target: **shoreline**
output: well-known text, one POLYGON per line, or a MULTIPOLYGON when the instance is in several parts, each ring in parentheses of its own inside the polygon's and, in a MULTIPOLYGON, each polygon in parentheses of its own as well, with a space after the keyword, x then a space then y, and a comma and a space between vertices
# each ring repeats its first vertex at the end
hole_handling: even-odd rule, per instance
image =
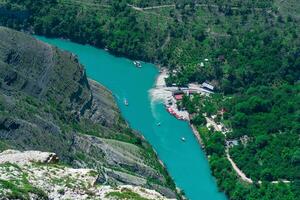
POLYGON ((202 149, 205 153, 206 154, 205 146, 203 141, 200 135, 200 134, 194 125, 189 121, 189 124, 196 139, 202 149))
MULTIPOLYGON (((164 79, 168 77, 167 72, 169 71, 165 68, 155 64, 156 67, 159 71, 158 75, 156 76, 154 85, 153 86, 149 91, 151 102, 154 101, 163 101, 164 105, 165 103, 165 101, 172 93, 165 90, 163 88, 166 84, 164 79)), ((183 192, 182 188, 179 187, 173 179, 174 185, 175 183, 176 190, 181 200, 188 200, 188 198, 183 194, 181 193, 183 192)), ((172 179, 174 178, 169 174, 169 173, 168 169, 162 160, 160 159, 158 154, 156 150, 153 147, 153 150, 155 153, 159 162, 164 168, 172 179)))
POLYGON ((183 110, 179 110, 177 104, 176 105, 177 100, 175 98, 173 93, 178 90, 180 90, 180 88, 175 86, 171 87, 167 87, 166 85, 165 78, 169 77, 168 73, 168 69, 161 67, 159 73, 156 77, 155 83, 152 89, 149 90, 150 95, 151 97, 151 101, 162 101, 165 106, 168 112, 176 118, 181 120, 188 121, 189 121, 189 114, 188 112, 183 110))
MULTIPOLYGON (((165 103, 165 100, 166 100, 168 95, 169 95, 166 90, 163 89, 163 87, 166 87, 166 84, 164 79, 168 77, 167 72, 168 74, 168 70, 167 69, 162 67, 157 67, 160 69, 161 69, 159 73, 156 78, 154 87, 151 90, 151 100, 155 101, 156 100, 163 100, 164 102, 162 103, 165 103), (152 92, 155 90, 164 90, 164 95, 158 97, 154 97, 155 92, 152 92)), ((190 118, 188 117, 187 121, 189 125, 192 130, 193 134, 195 137, 201 148, 205 153, 206 155, 205 147, 204 143, 196 127, 190 122, 190 118)))
MULTIPOLYGON (((183 190, 177 186, 177 185, 173 178, 169 172, 167 167, 164 162, 160 159, 159 155, 153 146, 145 137, 141 132, 137 130, 132 128, 127 120, 124 117, 124 120, 126 124, 126 126, 132 130, 134 134, 141 138, 149 145, 150 145, 151 149, 153 152, 155 157, 165 171, 166 175, 171 178, 175 186, 175 188, 174 192, 176 192, 175 194, 182 200, 187 200, 187 198, 181 193, 183 190)), ((122 112, 119 105, 118 105, 116 97, 112 91, 103 85, 99 82, 91 78, 87 78, 88 82, 92 83, 102 88, 109 93, 110 93, 113 98, 112 100, 117 109, 118 112, 121 117, 123 118, 122 112)), ((160 194, 163 194, 159 192, 157 192, 160 194)))

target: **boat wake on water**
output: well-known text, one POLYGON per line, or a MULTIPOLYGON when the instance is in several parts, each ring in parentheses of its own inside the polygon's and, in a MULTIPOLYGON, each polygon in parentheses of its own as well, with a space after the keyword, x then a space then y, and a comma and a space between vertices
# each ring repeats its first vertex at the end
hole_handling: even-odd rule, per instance
POLYGON ((159 117, 157 112, 156 111, 155 106, 158 102, 159 103, 163 101, 159 99, 154 99, 152 94, 152 90, 153 90, 155 89, 150 89, 149 91, 149 95, 151 107, 151 112, 153 117, 157 120, 159 120, 159 117))

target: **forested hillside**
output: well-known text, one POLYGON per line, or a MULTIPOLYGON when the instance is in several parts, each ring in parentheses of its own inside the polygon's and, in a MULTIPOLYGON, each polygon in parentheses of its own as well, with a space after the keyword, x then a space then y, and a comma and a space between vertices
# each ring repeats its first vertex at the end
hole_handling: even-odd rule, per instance
POLYGON ((218 95, 205 99, 186 99, 184 106, 199 118, 193 121, 202 132, 201 134, 208 145, 208 152, 213 173, 217 178, 219 186, 233 199, 300 199, 300 181, 299 159, 300 145, 299 137, 300 129, 300 103, 299 89, 300 67, 300 4, 295 0, 168 0, 122 0, 117 1, 99 0, 47 0, 43 1, 27 0, 1 0, 1 24, 23 30, 52 37, 64 37, 80 43, 88 43, 102 48, 106 47, 114 54, 157 63, 177 72, 173 74, 167 79, 167 83, 184 86, 191 82, 202 83, 209 80, 217 89, 218 95), (221 135, 211 133, 202 127, 203 123, 202 114, 215 115, 220 109, 226 109, 226 115, 218 118, 233 132, 228 134, 228 138, 239 140, 247 135, 247 141, 231 148, 230 153, 240 168, 255 181, 262 181, 262 184, 249 185, 239 180, 225 157, 224 140, 221 135), (271 184, 271 181, 289 180, 290 183, 271 184))
POLYGON ((228 109, 231 113, 227 116, 232 125, 233 131, 231 138, 239 138, 246 135, 252 139, 246 146, 242 145, 233 148, 231 154, 241 168, 252 178, 256 180, 274 181, 279 180, 295 180, 299 174, 300 167, 299 164, 300 153, 299 148, 299 135, 300 131, 299 114, 300 103, 299 99, 300 89, 300 84, 294 85, 284 85, 270 89, 268 87, 262 86, 248 89, 244 95, 240 95, 231 100, 228 109))

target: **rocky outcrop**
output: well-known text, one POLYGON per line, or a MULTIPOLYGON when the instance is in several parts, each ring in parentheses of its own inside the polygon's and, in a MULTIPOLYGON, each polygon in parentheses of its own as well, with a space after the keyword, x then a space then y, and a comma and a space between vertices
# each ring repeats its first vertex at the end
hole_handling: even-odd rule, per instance
MULTIPOLYGON (((115 122, 120 120, 120 114, 116 104, 115 103, 111 92, 106 89, 98 83, 96 81, 89 79, 89 84, 92 91, 93 97, 91 103, 91 108, 86 110, 83 114, 85 118, 88 118, 92 120, 96 123, 99 123, 107 127, 113 127, 117 124, 115 122)), ((119 125, 125 125, 123 124, 119 123, 121 124, 119 125)))
POLYGON ((89 199, 100 199, 105 200, 122 199, 122 195, 128 199, 138 199, 167 200, 167 199, 155 191, 140 187, 137 186, 125 185, 114 187, 101 185, 97 183, 98 175, 95 170, 87 169, 76 169, 65 166, 59 165, 57 156, 53 153, 34 151, 28 151, 22 152, 14 150, 8 150, 0 153, 0 199, 12 198, 13 196, 22 199, 76 199, 80 200, 89 199))
POLYGON ((55 153, 51 153, 36 151, 30 151, 22 152, 14 150, 7 150, 1 153, 0 154, 0 164, 7 163, 22 165, 25 165, 31 163, 43 163, 48 164, 53 163, 57 163, 59 159, 55 153))
POLYGON ((9 94, 22 91, 29 95, 37 98, 50 100, 66 109, 76 111, 81 111, 83 107, 91 101, 92 95, 84 69, 78 62, 78 60, 69 53, 61 51, 54 47, 50 46, 23 34, 1 27, 0 34, 0 59, 1 63, 0 74, 2 81, 1 87, 9 94))

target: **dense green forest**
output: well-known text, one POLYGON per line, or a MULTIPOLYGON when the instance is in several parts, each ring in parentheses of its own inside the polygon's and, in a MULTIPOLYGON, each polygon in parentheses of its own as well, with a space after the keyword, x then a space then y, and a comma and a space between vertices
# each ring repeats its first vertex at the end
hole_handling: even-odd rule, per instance
POLYGON ((211 166, 213 174, 217 177, 217 182, 221 189, 226 191, 230 199, 236 199, 240 200, 244 199, 251 200, 271 200, 290 200, 299 199, 299 181, 292 184, 279 183, 277 184, 271 184, 265 180, 260 184, 248 184, 238 179, 236 172, 232 168, 230 164, 225 156, 224 150, 224 136, 220 132, 216 132, 210 131, 205 127, 199 127, 199 131, 202 138, 206 147, 206 151, 209 156, 209 162, 211 166))
POLYGON ((28 0, 0 0, 1 12, 0 23, 10 27, 52 37, 67 38, 80 43, 87 43, 103 48, 107 48, 114 54, 156 63, 177 71, 166 80, 168 84, 186 85, 191 82, 199 82, 210 81, 217 89, 218 93, 209 98, 195 97, 191 99, 185 97, 181 105, 195 116, 192 121, 199 129, 206 145, 213 173, 217 178, 219 186, 233 199, 300 199, 300 98, 299 94, 300 62, 300 4, 295 0, 179 0, 121 0, 117 1, 97 0, 46 0, 42 1, 28 0), (246 175, 255 181, 260 180, 264 183, 251 185, 241 182, 235 174, 225 156, 225 138, 202 127, 205 122, 203 114, 214 115, 223 107, 227 111, 222 118, 218 115, 217 119, 233 131, 226 137, 238 140, 245 135, 249 138, 246 143, 242 143, 230 149, 231 156, 246 175), (272 184, 271 181, 289 180, 291 183, 272 184))
POLYGON ((231 153, 234 159, 243 170, 252 178, 256 180, 260 180, 273 181, 282 179, 289 180, 293 180, 299 176, 300 168, 300 153, 299 149, 300 143, 299 139, 300 127, 300 114, 299 110, 300 106, 300 84, 294 85, 283 85, 277 88, 270 88, 263 86, 248 89, 246 93, 241 96, 237 96, 231 100, 229 108, 230 111, 229 118, 232 124, 233 131, 231 137, 236 138, 246 135, 251 138, 250 144, 237 146, 232 149, 231 153))

